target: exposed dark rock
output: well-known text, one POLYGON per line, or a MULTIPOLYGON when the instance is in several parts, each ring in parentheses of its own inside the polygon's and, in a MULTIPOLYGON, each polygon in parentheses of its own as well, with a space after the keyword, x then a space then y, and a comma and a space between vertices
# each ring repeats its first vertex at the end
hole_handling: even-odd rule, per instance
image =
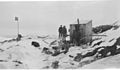
POLYGON ((45 47, 44 47, 42 51, 43 53, 48 54, 52 54, 52 52, 48 50, 50 49, 45 47))
POLYGON ((3 52, 4 50, 0 48, 0 51, 3 52))
POLYGON ((0 62, 7 62, 7 60, 0 60, 0 62))
POLYGON ((44 51, 48 50, 48 48, 44 47, 43 50, 44 51))
POLYGON ((113 41, 115 39, 111 39, 109 42, 113 41))
POLYGON ((12 62, 15 62, 19 64, 24 64, 20 61, 15 60, 12 62))
POLYGON ((118 40, 115 42, 115 45, 120 45, 120 37, 116 39, 118 40))
POLYGON ((61 51, 55 51, 52 55, 52 56, 56 56, 62 53, 59 52, 61 51))
POLYGON ((59 61, 56 61, 52 63, 51 67, 55 69, 57 69, 59 67, 58 63, 59 65, 59 61))
POLYGON ((113 26, 111 25, 100 25, 100 26, 93 28, 93 32, 97 34, 97 33, 101 33, 111 29, 113 26))
POLYGON ((82 55, 82 58, 88 57, 92 56, 96 54, 100 48, 101 48, 103 47, 99 47, 93 50, 94 51, 89 52, 84 55, 82 55))
POLYGON ((99 51, 99 54, 101 54, 101 57, 107 57, 108 56, 107 53, 110 52, 112 54, 110 55, 115 55, 116 51, 116 47, 112 46, 107 46, 109 47, 105 47, 103 50, 99 51))
POLYGON ((56 40, 52 42, 51 41, 50 45, 56 45, 57 40, 56 40))
POLYGON ((40 47, 39 43, 34 41, 32 41, 31 45, 33 45, 35 47, 40 47))
POLYGON ((99 45, 103 42, 105 41, 100 41, 96 43, 91 47, 93 47, 97 45, 99 45))
POLYGON ((58 50, 60 48, 56 47, 52 47, 53 50, 58 50))
POLYGON ((80 62, 82 58, 82 56, 79 52, 76 57, 75 56, 74 61, 80 62))
POLYGON ((33 39, 29 37, 28 39, 33 39))
POLYGON ((62 53, 66 54, 68 51, 70 47, 70 42, 68 41, 63 41, 63 45, 62 43, 61 48, 62 46, 61 50, 64 50, 62 53))
POLYGON ((75 56, 69 55, 69 57, 73 58, 75 56))

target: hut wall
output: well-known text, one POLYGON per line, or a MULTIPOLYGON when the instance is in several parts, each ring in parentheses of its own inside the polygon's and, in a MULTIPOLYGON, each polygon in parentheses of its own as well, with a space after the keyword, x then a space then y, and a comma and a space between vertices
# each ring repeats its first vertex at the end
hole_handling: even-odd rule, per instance
POLYGON ((85 33, 86 31, 85 35, 86 33, 86 43, 91 41, 92 39, 92 21, 90 21, 86 24, 86 28, 85 33))
MULTIPOLYGON (((74 39, 75 41, 76 37, 79 38, 79 42, 77 43, 84 44, 85 44, 91 41, 92 39, 92 21, 87 22, 89 23, 83 24, 70 24, 70 40, 72 43, 74 39), (74 32, 77 26, 78 28, 79 26, 79 32, 78 30, 79 36, 74 33, 76 32, 74 32)), ((77 39, 77 41, 78 41, 78 40, 77 39)))

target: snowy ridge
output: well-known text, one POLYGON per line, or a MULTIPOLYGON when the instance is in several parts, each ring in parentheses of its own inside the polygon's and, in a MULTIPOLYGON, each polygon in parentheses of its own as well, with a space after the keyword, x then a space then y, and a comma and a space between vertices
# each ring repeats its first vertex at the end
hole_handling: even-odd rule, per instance
POLYGON ((0 37, 0 42, 4 41, 5 40, 9 40, 13 38, 10 38, 0 37))

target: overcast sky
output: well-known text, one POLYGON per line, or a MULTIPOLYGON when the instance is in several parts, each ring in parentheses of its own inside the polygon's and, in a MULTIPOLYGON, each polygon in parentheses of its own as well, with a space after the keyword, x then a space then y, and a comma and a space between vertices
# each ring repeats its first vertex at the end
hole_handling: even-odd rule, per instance
POLYGON ((120 14, 118 14, 120 11, 120 10, 118 7, 120 6, 119 3, 120 1, 118 0, 103 0, 101 1, 48 1, 42 2, 44 1, 34 2, 0 2, 0 36, 15 35, 16 35, 17 31, 16 28, 17 25, 15 21, 14 22, 14 17, 17 16, 19 17, 20 29, 20 33, 22 33, 24 35, 32 33, 47 34, 51 34, 56 35, 58 30, 58 28, 61 24, 67 26, 67 28, 69 28, 69 24, 75 24, 76 22, 77 17, 78 19, 79 17, 80 21, 85 20, 93 20, 93 26, 95 26, 103 24, 110 24, 114 22, 119 19, 120 14))

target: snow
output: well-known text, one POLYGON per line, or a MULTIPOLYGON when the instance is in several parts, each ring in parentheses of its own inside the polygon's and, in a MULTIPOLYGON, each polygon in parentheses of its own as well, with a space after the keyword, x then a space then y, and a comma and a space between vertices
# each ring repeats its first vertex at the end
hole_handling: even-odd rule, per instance
POLYGON ((120 66, 120 54, 118 55, 112 56, 101 59, 90 64, 83 66, 82 69, 105 69, 108 68, 106 69, 110 68, 108 69, 113 68, 120 68, 119 64, 120 66))
MULTIPOLYGON (((99 69, 114 68, 120 68, 119 66, 120 64, 120 59, 119 61, 120 57, 120 54, 118 54, 118 55, 106 57, 106 58, 99 59, 93 62, 90 62, 90 64, 87 64, 82 67, 82 69, 99 69)), ((95 43, 102 41, 105 41, 100 44, 101 45, 96 45, 96 46, 92 48, 95 48, 105 46, 105 47, 108 46, 112 46, 117 40, 120 36, 120 28, 119 28, 115 30, 113 29, 115 28, 111 29, 105 32, 101 33, 102 36, 104 34, 108 36, 104 37, 101 37, 101 39, 97 40, 92 43, 92 47, 95 43)), ((83 61, 87 61, 88 60, 89 61, 93 58, 90 57, 88 57, 86 58, 82 60, 81 59, 81 64, 83 61)), ((120 46, 117 45, 117 49, 120 48, 120 46)), ((108 54, 110 54, 109 52, 108 54)))
POLYGON ((35 36, 30 36, 26 37, 26 36, 22 38, 21 41, 18 42, 14 41, 10 42, 8 41, 4 42, 6 43, 0 44, 0 49, 5 50, 2 52, 1 50, 0 55, 0 60, 3 60, 1 61, 0 62, 0 69, 3 68, 10 68, 14 69, 19 68, 36 69, 40 69, 44 68, 48 66, 50 67, 55 60, 59 60, 62 59, 63 55, 65 58, 65 55, 63 54, 58 55, 60 56, 54 57, 50 55, 48 55, 44 53, 42 53, 42 49, 45 47, 52 49, 51 48, 50 46, 49 46, 51 42, 55 41, 57 39, 50 36, 49 37, 45 36, 40 38, 39 36, 39 38, 35 36), (32 45, 31 44, 32 41, 34 41, 40 44, 40 47, 37 47, 37 48, 32 45), (13 61, 17 61, 15 60, 22 62, 22 64, 18 64, 20 63, 17 64, 16 62, 13 61), (28 39, 29 38, 31 39, 28 39))
POLYGON ((68 52, 67 55, 77 56, 76 55, 78 54, 76 53, 81 53, 81 48, 79 47, 71 47, 68 52))
MULTIPOLYGON (((6 42, 2 43, 0 43, 0 49, 4 51, 0 51, 0 69, 5 69, 9 68, 16 69, 40 69, 49 68, 53 68, 52 66, 53 62, 58 61, 58 68, 61 69, 74 69, 79 68, 83 69, 90 68, 106 68, 115 67, 119 68, 120 60, 119 62, 120 56, 119 54, 117 55, 104 58, 100 59, 97 60, 95 57, 97 54, 96 54, 93 56, 87 57, 80 60, 82 61, 74 61, 74 59, 77 55, 78 53, 82 55, 84 55, 89 52, 94 50, 95 49, 99 47, 106 46, 112 46, 120 36, 120 28, 119 28, 115 30, 113 29, 111 29, 103 33, 101 33, 101 35, 104 34, 108 35, 106 37, 102 37, 98 40, 93 41, 92 45, 90 46, 86 45, 80 46, 71 46, 66 54, 62 53, 56 56, 49 55, 42 52, 45 47, 49 49, 49 51, 53 52, 55 51, 51 48, 54 46, 55 48, 56 46, 59 47, 59 43, 58 45, 59 40, 56 36, 52 36, 48 35, 44 36, 32 35, 23 36, 23 37, 20 42, 13 41, 9 42, 10 39, 1 37, 0 40, 1 42, 5 41, 6 42), (35 47, 32 45, 31 44, 33 41, 39 43, 40 45, 40 47, 35 47), (104 41, 99 45, 95 45, 97 43, 101 41, 104 41), (96 46, 92 47, 94 45, 96 46), (6 41, 4 40, 8 40, 6 41), (53 43, 54 41, 54 45, 53 43)), ((117 50, 118 48, 119 50, 120 46, 117 45, 117 50)), ((97 51, 99 51, 105 48, 102 48, 97 51)))
POLYGON ((13 39, 12 38, 0 37, 0 42, 7 40, 13 39))

